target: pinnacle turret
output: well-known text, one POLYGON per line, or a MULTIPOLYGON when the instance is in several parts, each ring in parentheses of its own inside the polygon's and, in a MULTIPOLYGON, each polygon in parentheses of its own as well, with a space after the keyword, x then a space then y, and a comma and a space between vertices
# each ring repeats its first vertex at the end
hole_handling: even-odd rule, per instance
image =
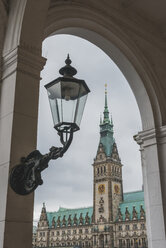
POLYGON ((102 123, 102 116, 100 114, 100 126, 102 123))
POLYGON ((42 212, 41 210, 40 220, 44 220, 47 221, 47 216, 45 203, 43 203, 42 212))

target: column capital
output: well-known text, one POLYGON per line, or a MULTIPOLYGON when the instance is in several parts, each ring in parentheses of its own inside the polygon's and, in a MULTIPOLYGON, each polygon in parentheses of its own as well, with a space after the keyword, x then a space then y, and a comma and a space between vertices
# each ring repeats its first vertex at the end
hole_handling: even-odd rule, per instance
POLYGON ((152 129, 139 132, 133 137, 137 144, 141 146, 141 148, 144 148, 153 145, 157 144, 161 144, 166 143, 166 126, 163 126, 157 129, 152 129))
POLYGON ((22 43, 14 49, 7 53, 3 55, 2 70, 2 80, 6 78, 12 74, 17 71, 22 72, 25 74, 27 74, 32 77, 40 80, 40 73, 44 66, 46 62, 46 58, 42 57, 41 55, 41 51, 39 48, 35 47, 27 46, 29 45, 24 42, 20 42, 22 43))

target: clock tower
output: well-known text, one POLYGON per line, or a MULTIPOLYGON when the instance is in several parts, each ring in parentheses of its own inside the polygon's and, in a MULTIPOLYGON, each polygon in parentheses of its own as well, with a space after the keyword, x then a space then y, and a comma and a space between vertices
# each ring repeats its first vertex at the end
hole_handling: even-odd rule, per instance
POLYGON ((113 234, 114 236, 113 224, 115 221, 118 213, 118 209, 119 203, 123 201, 122 174, 122 166, 121 161, 119 157, 117 146, 113 134, 113 122, 109 118, 109 112, 107 104, 107 90, 105 90, 105 105, 103 114, 104 114, 103 120, 100 120, 100 139, 96 157, 95 157, 93 165, 94 177, 94 197, 93 201, 94 211, 93 215, 94 229, 94 242, 93 240, 94 247, 113 247, 113 234))

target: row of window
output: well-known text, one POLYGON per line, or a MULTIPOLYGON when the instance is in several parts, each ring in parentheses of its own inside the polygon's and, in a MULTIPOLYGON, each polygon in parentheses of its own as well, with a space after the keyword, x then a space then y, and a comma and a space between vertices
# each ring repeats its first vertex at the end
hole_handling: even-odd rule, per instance
POLYGON ((101 166, 97 168, 97 175, 103 175, 101 174, 106 173, 106 166, 101 166))
POLYGON ((115 166, 111 166, 111 172, 118 174, 122 173, 121 172, 121 168, 115 166))
POLYGON ((129 247, 134 246, 134 248, 137 247, 141 247, 139 246, 144 247, 146 247, 147 243, 145 239, 146 238, 135 238, 133 239, 127 239, 125 240, 119 239, 119 246, 120 248, 122 247, 131 248, 129 247))
MULTIPOLYGON (((137 224, 133 224, 133 228, 131 229, 130 227, 132 226, 128 225, 125 225, 125 229, 121 227, 123 226, 121 225, 120 224, 118 228, 120 232, 121 231, 123 230, 121 229, 125 230, 130 231, 128 230, 138 230, 138 225, 137 224)), ((145 229, 145 224, 143 223, 141 223, 140 229, 143 230, 145 229)))
MULTIPOLYGON (((96 168, 96 174, 99 175, 97 176, 102 175, 106 173, 106 166, 101 166, 96 168)), ((121 172, 121 168, 120 168, 116 166, 111 166, 111 172, 113 173, 120 174, 121 172)))
MULTIPOLYGON (((83 223, 83 219, 81 220, 79 219, 75 222, 77 223, 73 223, 73 226, 77 226, 78 225, 83 226, 81 225, 86 225, 86 226, 90 224, 90 216, 89 219, 86 220, 85 218, 85 223, 83 223)), ((42 227, 47 227, 48 225, 48 223, 44 222, 46 223, 42 222, 39 222, 39 225, 37 226, 42 227)), ((67 219, 65 224, 64 222, 62 225, 62 227, 66 227, 69 226, 68 227, 72 226, 71 223, 68 222, 68 224, 67 223, 67 219)), ((61 224, 57 223, 57 227, 61 227, 61 224)))
POLYGON ((56 236, 54 235, 59 236, 61 233, 61 235, 65 235, 68 234, 66 235, 76 234, 80 234, 84 233, 87 234, 93 230, 91 229, 77 229, 79 230, 75 229, 73 230, 62 230, 61 232, 59 231, 53 232, 52 230, 51 235, 52 236, 56 236))
MULTIPOLYGON (((84 233, 87 234, 91 231, 92 233, 93 229, 75 229, 73 230, 62 230, 61 235, 65 235, 68 234, 66 235, 76 234, 80 234, 84 233)), ((137 224, 133 224, 133 228, 132 229, 130 225, 125 225, 125 228, 122 228, 122 225, 119 225, 118 228, 119 231, 126 230, 126 231, 133 230, 138 230, 138 226, 137 224)), ((53 232, 52 230, 51 235, 52 236, 60 236, 60 231, 53 232)), ((46 236, 46 232, 40 232, 39 235, 40 237, 44 237, 46 236)), ((143 230, 145 229, 145 224, 143 223, 141 223, 140 229, 143 230)))
MULTIPOLYGON (((119 248, 124 247, 128 248, 132 247, 136 248, 137 247, 147 247, 147 242, 145 238, 135 238, 133 239, 124 239, 126 240, 120 239, 118 240, 119 246, 119 248)), ((91 247, 93 244, 93 242, 87 241, 84 242, 80 241, 78 242, 74 242, 58 243, 59 242, 55 243, 51 242, 50 244, 52 247, 57 246, 64 246, 69 247, 67 246, 73 247, 71 246, 87 247, 91 247)), ((44 247, 47 245, 46 244, 42 244, 42 243, 38 246, 40 247, 44 247)), ((95 244, 97 242, 94 242, 94 246, 95 244)))
POLYGON ((45 237, 46 236, 46 232, 40 232, 39 235, 41 237, 45 237))
POLYGON ((92 243, 87 241, 83 242, 79 241, 81 242, 74 242, 60 243, 51 243, 50 245, 53 247, 60 246, 71 247, 75 246, 84 247, 92 247, 92 243))

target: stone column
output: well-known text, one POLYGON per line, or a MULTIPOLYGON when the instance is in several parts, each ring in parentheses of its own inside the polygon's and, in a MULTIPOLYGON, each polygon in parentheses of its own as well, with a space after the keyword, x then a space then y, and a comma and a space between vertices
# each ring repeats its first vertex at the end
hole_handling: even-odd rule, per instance
POLYGON ((96 235, 93 235, 93 246, 96 246, 96 235))
POLYGON ((106 236, 107 235, 103 234, 104 236, 103 240, 104 244, 105 247, 106 244, 106 236))
POLYGON ((38 109, 39 83, 40 77, 40 73, 45 63, 45 59, 42 58, 38 49, 36 48, 28 47, 25 43, 21 46, 17 47, 3 56, 3 77, 1 83, 0 114, 0 200, 0 248, 32 248, 32 231, 33 209, 33 194, 26 196, 17 195, 10 187, 8 180, 11 168, 20 162, 20 158, 27 155, 36 148, 37 129, 38 109))
POLYGON ((157 130, 154 129, 145 131, 138 133, 138 135, 134 137, 137 142, 140 146, 141 155, 142 161, 143 181, 144 185, 144 193, 146 213, 146 223, 148 238, 148 248, 165 248, 166 246, 166 185, 166 127, 162 127, 157 130))

